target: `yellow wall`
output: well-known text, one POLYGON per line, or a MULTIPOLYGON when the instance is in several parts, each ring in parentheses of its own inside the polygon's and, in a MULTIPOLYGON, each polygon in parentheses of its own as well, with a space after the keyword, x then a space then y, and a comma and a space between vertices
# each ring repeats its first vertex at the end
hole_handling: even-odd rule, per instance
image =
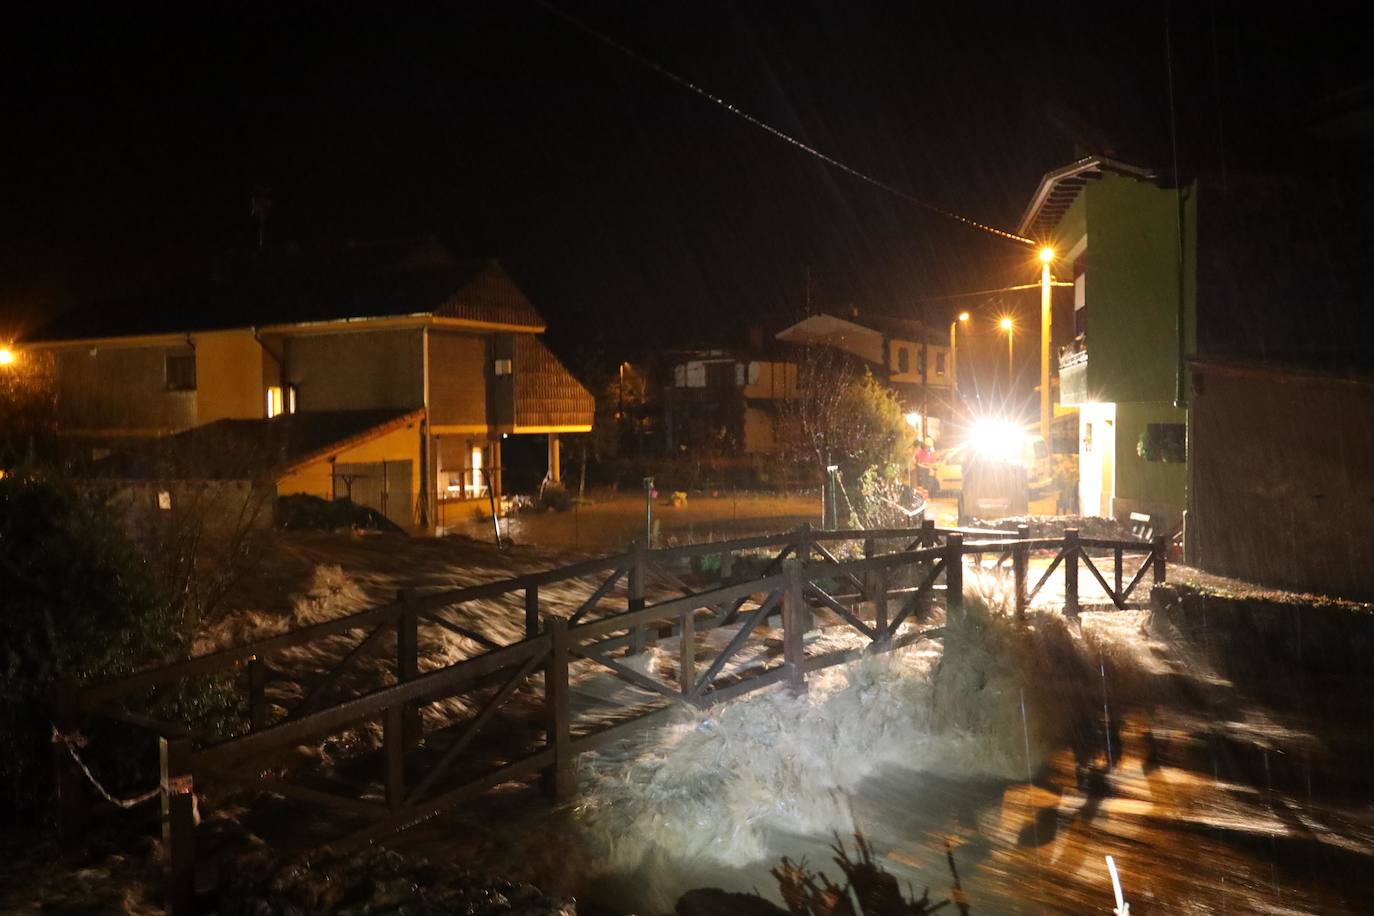
POLYGON ((257 419, 265 416, 264 355, 251 330, 233 330, 199 334, 195 336, 197 423, 203 424, 226 418, 243 419, 257 419))
POLYGON ((767 399, 782 399, 795 397, 797 393, 797 364, 788 362, 776 361, 755 361, 749 364, 745 387, 743 391, 744 398, 767 399), (757 367, 757 378, 750 382, 755 367, 757 367))
MULTIPOLYGON (((331 457, 342 463, 392 461, 410 460, 412 472, 411 496, 421 493, 419 431, 413 423, 369 441, 344 450, 331 457)), ((302 493, 326 499, 333 499, 333 464, 327 457, 284 476, 277 481, 277 491, 280 496, 302 493)))
MULTIPOLYGON (((904 383, 918 383, 922 381, 920 369, 920 344, 915 342, 892 339, 889 348, 889 361, 890 381, 904 383), (899 372, 899 355, 902 351, 906 353, 907 372, 899 372)), ((949 360, 949 348, 937 345, 928 345, 928 376, 927 383, 932 387, 949 387, 952 383, 951 366, 949 360), (945 359, 943 374, 937 371, 940 355, 945 359)))

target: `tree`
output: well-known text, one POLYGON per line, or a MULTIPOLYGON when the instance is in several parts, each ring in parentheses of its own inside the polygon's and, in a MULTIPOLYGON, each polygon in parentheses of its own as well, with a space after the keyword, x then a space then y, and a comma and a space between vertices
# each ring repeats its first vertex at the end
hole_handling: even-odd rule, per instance
POLYGON ((840 480, 856 484, 871 472, 889 480, 905 469, 915 445, 915 437, 901 405, 892 392, 846 354, 832 347, 809 347, 799 351, 797 397, 783 406, 782 416, 799 434, 797 445, 815 462, 823 480, 829 480, 828 468, 837 466, 840 480))

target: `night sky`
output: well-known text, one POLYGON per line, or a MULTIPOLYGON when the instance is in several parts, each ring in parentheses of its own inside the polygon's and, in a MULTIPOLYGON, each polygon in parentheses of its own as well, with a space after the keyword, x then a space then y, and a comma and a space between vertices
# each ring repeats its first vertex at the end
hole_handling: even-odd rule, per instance
MULTIPOLYGON (((9 164, 0 223, 0 338, 20 333, 65 307, 162 285, 253 249, 257 240, 248 202, 255 186, 271 188, 270 247, 435 234, 459 257, 494 256, 503 261, 549 318, 560 349, 724 342, 746 324, 775 322, 811 299, 816 304, 854 303, 900 315, 913 299, 1034 279, 1037 271, 1023 248, 940 218, 844 175, 675 85, 528 1, 427 8, 325 4, 132 6, 31 5, 9 11, 0 41, 9 164)), ((953 4, 561 2, 559 8, 804 141, 919 197, 998 226, 1013 229, 1041 174, 1090 150, 1169 170, 1164 4, 1134 5, 1118 14, 1043 4, 958 11, 953 4)), ((1259 147, 1257 130, 1284 147, 1288 112, 1364 79, 1360 29, 1331 16, 1300 24, 1247 5, 1204 4, 1173 19, 1178 125, 1185 163, 1225 155, 1234 164, 1259 147)))

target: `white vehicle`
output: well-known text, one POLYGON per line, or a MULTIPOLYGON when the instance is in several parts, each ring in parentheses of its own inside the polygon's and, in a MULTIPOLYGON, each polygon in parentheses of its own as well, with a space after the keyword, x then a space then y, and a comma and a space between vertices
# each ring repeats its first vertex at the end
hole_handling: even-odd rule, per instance
POLYGON ((943 453, 937 460, 934 475, 939 492, 952 493, 962 492, 963 486, 963 458, 971 451, 984 459, 1001 461, 1026 467, 1028 487, 1032 494, 1040 493, 1052 487, 1053 471, 1048 446, 1041 436, 1027 433, 1016 424, 985 420, 975 424, 967 440, 962 444, 943 453))

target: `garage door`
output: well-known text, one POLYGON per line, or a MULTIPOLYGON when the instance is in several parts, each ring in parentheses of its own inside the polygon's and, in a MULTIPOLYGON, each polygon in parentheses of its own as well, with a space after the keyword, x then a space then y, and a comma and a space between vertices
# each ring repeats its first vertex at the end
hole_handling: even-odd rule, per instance
POLYGON ((409 528, 413 523, 412 467, 410 460, 377 462, 337 463, 334 472, 334 499, 349 498, 356 504, 367 506, 376 510, 398 525, 409 528))

